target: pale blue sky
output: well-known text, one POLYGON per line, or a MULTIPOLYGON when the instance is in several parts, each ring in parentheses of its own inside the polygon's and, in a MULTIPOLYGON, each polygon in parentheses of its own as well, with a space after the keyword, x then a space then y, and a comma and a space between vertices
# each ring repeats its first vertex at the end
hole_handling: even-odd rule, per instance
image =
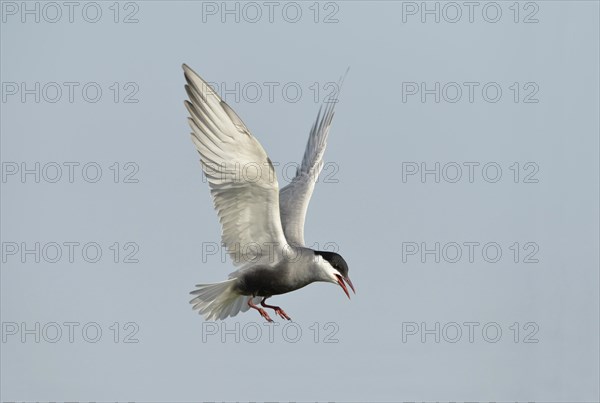
POLYGON ((97 23, 95 6, 80 2, 69 23, 69 9, 39 8, 40 23, 21 9, 21 2, 2 2, 1 38, 2 129, 2 229, 1 311, 2 319, 1 400, 163 401, 222 400, 376 400, 593 401, 598 399, 598 171, 598 2, 538 1, 514 8, 513 2, 499 2, 500 20, 493 24, 496 8, 484 2, 454 24, 455 11, 439 2, 440 22, 431 14, 421 15, 420 2, 361 1, 277 3, 275 8, 238 5, 239 22, 217 2, 145 1, 128 3, 98 2, 101 14, 97 23), (330 180, 318 184, 309 209, 305 233, 308 244, 335 246, 348 262, 357 295, 349 302, 338 286, 319 284, 272 299, 294 318, 294 325, 273 327, 273 341, 259 315, 252 311, 225 322, 227 330, 206 323, 188 306, 188 293, 197 283, 220 281, 234 268, 228 260, 204 253, 219 241, 220 230, 188 131, 182 66, 184 62, 226 91, 228 101, 279 166, 280 183, 284 185, 283 168, 300 161, 310 127, 332 83, 350 66, 325 155, 330 180), (438 162, 440 178, 408 174, 410 169, 434 169, 438 162), (40 184, 31 173, 20 179, 21 168, 33 169, 40 162, 40 184), (23 247, 31 249, 40 242, 40 263, 32 253, 21 257, 23 247), (76 242, 72 264, 65 243, 76 242), (72 343, 65 322, 76 322, 72 343), (63 177, 51 183, 57 164, 63 177), (90 182, 99 166, 103 177, 90 182), (69 162, 73 168, 73 183, 68 182, 69 162), (457 165, 463 176, 453 184, 457 165), (21 322, 34 332, 22 334, 21 322), (498 166, 503 175, 491 181, 498 166))

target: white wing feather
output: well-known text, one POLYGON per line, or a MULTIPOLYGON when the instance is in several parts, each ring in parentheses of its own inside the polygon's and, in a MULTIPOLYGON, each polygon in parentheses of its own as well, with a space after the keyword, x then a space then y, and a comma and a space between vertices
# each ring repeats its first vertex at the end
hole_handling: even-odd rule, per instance
POLYGON ((290 244, 304 246, 304 227, 307 210, 318 177, 323 167, 323 156, 326 148, 328 136, 334 114, 334 109, 345 75, 338 84, 337 91, 332 100, 320 108, 317 118, 311 129, 301 166, 297 170, 296 175, 288 185, 280 190, 280 200, 281 218, 285 237, 290 244))
POLYGON ((265 258, 268 251, 270 260, 278 260, 287 242, 282 227, 279 206, 279 187, 273 166, 264 149, 233 110, 190 68, 184 63, 183 67, 187 83, 185 87, 189 97, 185 104, 190 114, 189 123, 192 129, 192 139, 201 157, 202 166, 210 186, 215 208, 218 214, 222 227, 222 240, 235 264, 242 264, 257 258, 265 258), (256 256, 257 252, 262 252, 262 256, 256 256))

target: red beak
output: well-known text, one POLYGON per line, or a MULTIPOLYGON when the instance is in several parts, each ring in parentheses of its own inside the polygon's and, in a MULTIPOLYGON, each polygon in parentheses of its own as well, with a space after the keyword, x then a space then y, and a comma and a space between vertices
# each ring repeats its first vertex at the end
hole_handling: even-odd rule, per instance
POLYGON ((345 280, 351 288, 354 294, 355 293, 356 293, 353 285, 351 281, 348 277, 344 278, 339 275, 335 275, 337 276, 338 283, 341 287, 345 293, 348 297, 350 300, 350 296, 346 285, 344 281, 345 280))
POLYGON ((354 294, 356 294, 355 288, 354 287, 349 277, 346 277, 345 280, 347 283, 351 288, 354 294))

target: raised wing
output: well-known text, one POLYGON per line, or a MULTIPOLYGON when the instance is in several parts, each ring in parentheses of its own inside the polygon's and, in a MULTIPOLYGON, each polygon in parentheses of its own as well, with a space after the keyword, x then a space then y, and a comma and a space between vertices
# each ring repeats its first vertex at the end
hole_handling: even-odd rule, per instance
POLYGON ((183 67, 187 85, 185 86, 189 99, 185 104, 190 114, 189 123, 192 129, 192 139, 201 157, 202 167, 210 186, 214 204, 222 226, 222 241, 236 265, 267 258, 277 260, 281 257, 282 249, 287 243, 282 229, 279 206, 279 187, 273 166, 264 149, 233 110, 190 68, 184 63, 183 67))
POLYGON ((328 136, 334 114, 334 107, 337 102, 340 90, 345 76, 339 81, 335 97, 320 108, 317 118, 311 129, 301 166, 297 170, 296 175, 288 185, 280 190, 280 201, 281 219, 285 236, 289 244, 304 246, 304 224, 309 203, 318 177, 323 167, 323 156, 326 148, 328 136))

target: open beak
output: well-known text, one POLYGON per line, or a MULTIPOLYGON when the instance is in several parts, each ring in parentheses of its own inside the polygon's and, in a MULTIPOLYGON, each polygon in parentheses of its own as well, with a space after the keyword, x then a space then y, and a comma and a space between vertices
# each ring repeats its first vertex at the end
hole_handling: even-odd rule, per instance
POLYGON ((338 282, 338 283, 350 300, 350 296, 347 288, 346 283, 349 285, 353 292, 354 293, 356 293, 353 285, 349 277, 344 278, 340 275, 336 275, 338 282))

